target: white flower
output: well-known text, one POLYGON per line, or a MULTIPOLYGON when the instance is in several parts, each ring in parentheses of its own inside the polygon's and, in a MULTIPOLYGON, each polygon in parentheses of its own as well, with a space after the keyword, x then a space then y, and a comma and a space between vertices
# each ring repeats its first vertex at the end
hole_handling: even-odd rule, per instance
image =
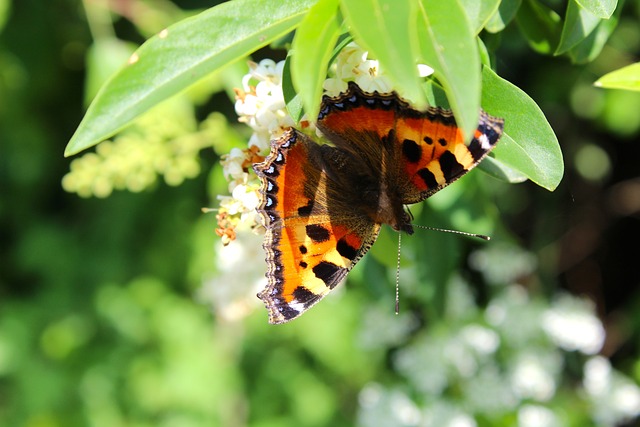
POLYGON ((511 372, 511 381, 514 392, 522 399, 530 398, 539 401, 547 401, 552 398, 556 390, 556 383, 554 375, 558 370, 560 365, 560 359, 552 354, 541 357, 527 353, 518 358, 511 372))
POLYGON ((550 338, 560 347, 569 351, 578 351, 591 355, 600 351, 605 340, 605 330, 600 321, 593 313, 593 305, 586 300, 582 300, 565 295, 557 299, 543 315, 542 322, 543 328, 550 338))
POLYGON ((425 64, 419 64, 417 65, 419 76, 424 77, 426 77, 434 73, 434 69, 429 66, 425 64))
POLYGON ((232 244, 225 246, 219 244, 217 250, 216 264, 218 272, 215 276, 206 281, 201 288, 199 294, 200 299, 211 304, 214 312, 218 318, 228 321, 234 321, 246 316, 262 304, 254 295, 267 284, 264 274, 264 260, 265 256, 261 245, 262 237, 251 233, 241 233, 232 244))
POLYGON ((246 155, 241 149, 237 148, 232 148, 230 152, 226 155, 222 157, 221 163, 223 167, 223 174, 227 180, 234 180, 243 178, 245 172, 243 169, 243 165, 246 159, 246 155))
POLYGON ((608 359, 600 356, 596 356, 588 360, 584 367, 583 385, 591 401, 593 408, 593 415, 596 420, 603 425, 616 425, 640 416, 640 388, 630 380, 613 370, 608 359))
POLYGON ((492 330, 476 324, 471 324, 463 328, 460 334, 462 339, 478 353, 487 355, 492 354, 498 349, 500 342, 500 338, 496 332, 492 330))
POLYGON ((559 426, 560 422, 557 416, 548 408, 538 405, 526 404, 519 408, 517 418, 519 427, 552 427, 559 426))
POLYGON ((421 414, 419 409, 415 403, 403 392, 398 390, 386 390, 380 384, 374 383, 369 383, 360 391, 359 398, 360 410, 358 416, 358 425, 363 426, 395 425, 400 426, 415 426, 420 422, 421 414))

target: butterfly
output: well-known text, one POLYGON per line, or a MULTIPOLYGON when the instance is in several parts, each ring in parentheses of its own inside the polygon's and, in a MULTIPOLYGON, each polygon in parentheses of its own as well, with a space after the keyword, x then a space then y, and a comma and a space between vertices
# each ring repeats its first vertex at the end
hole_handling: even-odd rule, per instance
POLYGON ((330 143, 319 144, 306 134, 291 127, 271 143, 271 151, 262 163, 254 164, 254 169, 261 181, 259 212, 266 228, 265 243, 268 285, 257 295, 266 305, 272 325, 287 322, 299 316, 319 301, 339 283, 375 242, 382 224, 387 224, 397 231, 413 234, 413 226, 405 206, 422 201, 462 176, 478 164, 495 146, 502 133, 504 121, 481 111, 478 126, 471 141, 467 143, 450 110, 434 107, 421 111, 414 109, 396 94, 365 93, 356 83, 349 83, 347 91, 335 97, 323 97, 316 126, 330 143))

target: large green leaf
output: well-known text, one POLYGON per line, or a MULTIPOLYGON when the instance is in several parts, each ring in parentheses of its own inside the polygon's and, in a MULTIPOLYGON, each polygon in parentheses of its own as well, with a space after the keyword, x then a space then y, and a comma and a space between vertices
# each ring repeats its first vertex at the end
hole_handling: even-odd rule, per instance
POLYGON ((584 39, 568 51, 568 54, 574 64, 582 64, 590 62, 596 59, 601 52, 616 27, 620 17, 621 9, 617 9, 613 15, 609 19, 601 20, 595 29, 584 39))
POLYGON ((370 52, 380 63, 389 77, 405 96, 410 96, 415 105, 427 104, 420 88, 421 81, 417 72, 417 58, 415 54, 418 45, 415 32, 415 2, 408 0, 342 0, 341 4, 345 19, 357 43, 370 52))
POLYGON ((569 50, 588 37, 601 21, 601 19, 583 7, 574 0, 569 0, 563 28, 559 44, 554 54, 559 55, 569 50))
POLYGON ((312 7, 298 28, 293 42, 291 62, 292 72, 292 79, 297 92, 301 97, 304 110, 308 112, 308 117, 313 120, 317 115, 319 108, 319 102, 323 91, 322 84, 326 77, 328 65, 332 55, 334 47, 339 36, 340 26, 337 15, 340 0, 319 0, 317 4, 312 7))
POLYGON ((618 1, 616 0, 576 0, 578 4, 591 13, 599 18, 606 19, 610 18, 616 8, 618 1))
POLYGON ((480 58, 474 32, 469 23, 465 12, 456 0, 444 2, 439 0, 423 0, 418 3, 418 37, 420 41, 420 48, 421 58, 427 64, 434 68, 436 77, 444 87, 450 105, 455 115, 457 122, 469 139, 477 124, 480 106, 481 80, 480 58))
POLYGON ((490 19, 497 11, 500 4, 500 0, 460 0, 461 7, 463 7, 475 34, 478 34, 484 27, 490 19))
POLYGON ((94 145, 111 136, 146 111, 163 100, 179 92, 213 71, 246 56, 295 28, 316 0, 287 0, 275 2, 268 0, 234 0, 214 7, 196 16, 181 21, 145 42, 132 57, 127 65, 111 78, 99 92, 65 150, 65 155, 69 156, 94 145))
POLYGON ((537 105, 526 93, 507 81, 501 78, 486 66, 482 75, 483 79, 482 102, 484 109, 492 115, 504 118, 505 122, 504 134, 494 151, 496 159, 505 164, 510 168, 521 173, 537 184, 551 191, 557 187, 563 177, 564 167, 562 153, 556 136, 541 110, 537 105))
POLYGON ((623 89, 636 91, 640 91, 640 61, 609 73, 605 75, 595 82, 594 84, 599 87, 615 89, 623 89))

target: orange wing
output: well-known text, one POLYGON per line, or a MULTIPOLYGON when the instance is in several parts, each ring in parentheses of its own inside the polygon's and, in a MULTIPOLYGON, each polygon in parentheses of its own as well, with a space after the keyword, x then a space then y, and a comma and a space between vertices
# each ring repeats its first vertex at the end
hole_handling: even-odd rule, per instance
POLYGON ((388 94, 364 93, 355 83, 350 83, 348 91, 335 98, 324 97, 317 126, 335 145, 371 158, 371 164, 388 156, 385 173, 389 174, 388 181, 395 184, 393 191, 402 195, 402 204, 412 204, 423 200, 457 179, 477 165, 494 147, 502 133, 504 123, 502 119, 492 117, 481 110, 478 127, 471 141, 466 144, 462 131, 457 127, 452 111, 433 107, 423 111, 413 109, 395 93, 388 94), (377 147, 371 145, 372 140, 380 141, 377 147))
POLYGON ((324 149, 304 135, 294 129, 290 129, 280 138, 272 142, 271 153, 263 163, 253 166, 262 181, 262 201, 258 209, 264 220, 267 229, 264 244, 266 253, 268 286, 257 295, 265 304, 269 312, 269 323, 284 323, 300 315, 321 299, 342 280, 353 266, 366 252, 376 239, 380 226, 370 221, 349 204, 344 191, 329 178, 323 167, 329 160, 323 159, 330 147, 324 149))

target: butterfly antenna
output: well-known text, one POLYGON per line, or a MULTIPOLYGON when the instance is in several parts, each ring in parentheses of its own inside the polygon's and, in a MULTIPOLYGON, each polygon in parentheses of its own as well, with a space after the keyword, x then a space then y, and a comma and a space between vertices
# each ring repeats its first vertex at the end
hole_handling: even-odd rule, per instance
POLYGON ((444 232, 456 234, 465 236, 470 237, 479 238, 488 241, 491 239, 490 236, 479 234, 474 233, 470 233, 462 231, 446 229, 439 228, 426 226, 423 225, 413 224, 413 226, 419 228, 428 230, 444 232))
POLYGON ((398 234, 398 246, 397 261, 396 278, 395 301, 395 314, 398 315, 399 313, 399 280, 400 272, 401 250, 401 238, 402 234, 400 231, 398 234))
POLYGON ((209 213, 216 212, 220 209, 214 208, 210 208, 204 207, 200 210, 204 213, 209 213))

